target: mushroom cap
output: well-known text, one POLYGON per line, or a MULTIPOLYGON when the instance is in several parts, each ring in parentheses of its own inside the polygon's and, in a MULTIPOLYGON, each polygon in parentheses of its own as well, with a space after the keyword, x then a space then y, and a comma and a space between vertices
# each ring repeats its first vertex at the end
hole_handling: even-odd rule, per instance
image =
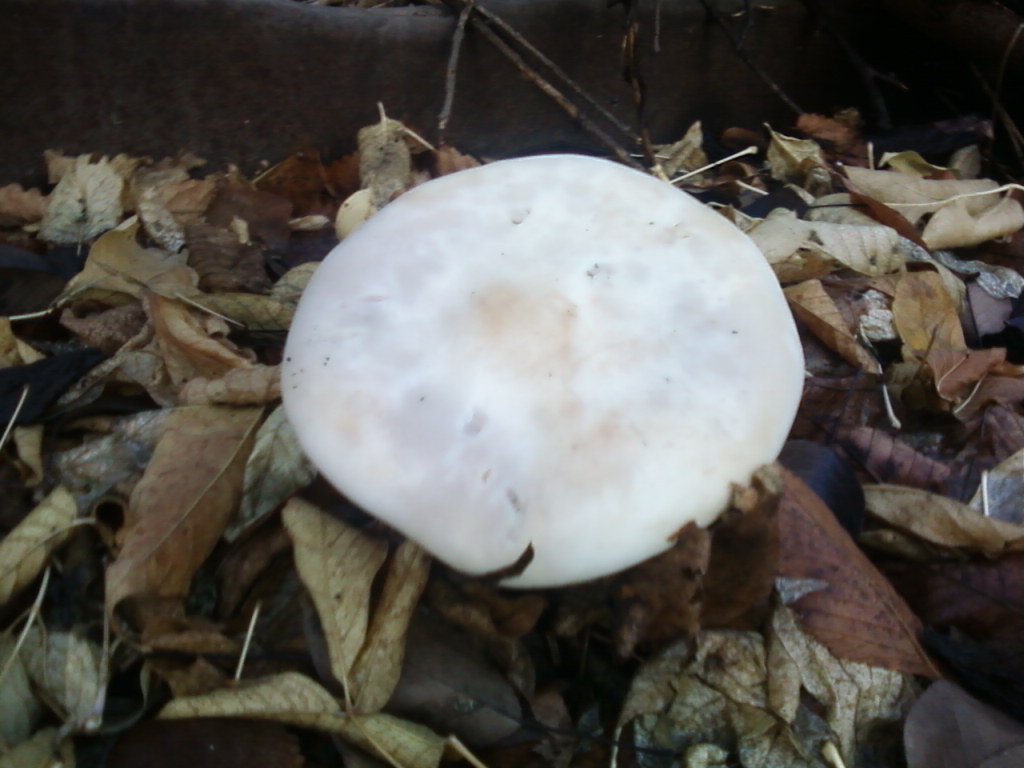
POLYGON ((803 358, 795 326, 778 283, 758 248, 726 219, 665 182, 608 161, 573 155, 546 155, 497 162, 423 183, 388 205, 327 255, 303 294, 287 342, 283 372, 284 405, 304 450, 328 480, 358 505, 413 539, 451 567, 471 575, 492 572, 515 564, 532 544, 533 558, 521 573, 502 582, 515 587, 558 586, 611 574, 665 550, 685 523, 709 524, 727 505, 733 483, 746 484, 754 470, 775 458, 788 433, 802 392, 803 358))

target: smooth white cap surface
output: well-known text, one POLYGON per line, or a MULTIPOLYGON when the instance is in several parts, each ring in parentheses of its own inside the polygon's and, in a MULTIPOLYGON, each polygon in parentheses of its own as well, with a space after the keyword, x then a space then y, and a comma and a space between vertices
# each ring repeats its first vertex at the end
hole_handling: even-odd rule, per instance
POLYGON ((788 432, 802 392, 803 358, 794 324, 775 277, 755 245, 723 217, 668 184, 615 163, 582 156, 552 155, 497 162, 430 181, 395 200, 329 253, 303 295, 288 338, 283 375, 284 404, 305 451, 329 481, 361 507, 411 537, 453 568, 475 575, 513 565, 532 543, 535 558, 508 586, 554 586, 586 580, 626 568, 669 547, 674 533, 689 521, 709 524, 727 505, 731 483, 747 483, 754 469, 774 459, 788 432))

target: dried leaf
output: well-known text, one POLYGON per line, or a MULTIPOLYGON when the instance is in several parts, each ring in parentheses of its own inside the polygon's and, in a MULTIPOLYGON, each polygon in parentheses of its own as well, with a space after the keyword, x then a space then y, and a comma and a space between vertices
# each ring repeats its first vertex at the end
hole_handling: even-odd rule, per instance
POLYGON ((39 233, 42 240, 59 244, 80 244, 91 240, 104 232, 117 226, 123 215, 123 203, 122 198, 128 169, 116 166, 112 161, 105 157, 95 162, 86 154, 74 159, 72 165, 63 175, 50 195, 39 233))
POLYGON ((81 272, 69 281, 56 303, 60 305, 76 301, 92 301, 114 306, 138 299, 159 275, 165 282, 175 278, 183 293, 193 292, 194 278, 186 269, 183 256, 156 249, 143 249, 136 240, 137 220, 118 229, 108 232, 94 242, 81 272))
POLYGON ((299 445, 294 429, 288 421, 283 408, 278 406, 267 418, 257 433, 253 449, 246 466, 242 503, 235 521, 224 534, 229 541, 236 539, 242 531, 258 522, 296 492, 310 483, 316 475, 316 470, 299 445))
POLYGON ((346 715, 331 695, 315 682, 299 674, 290 672, 252 681, 245 681, 236 687, 200 696, 179 698, 169 702, 159 714, 162 719, 189 717, 254 717, 297 726, 322 730, 339 735, 352 743, 389 760, 403 768, 436 768, 444 752, 445 740, 426 728, 384 714, 366 715, 346 715))
POLYGON ((407 189, 411 181, 411 154, 406 141, 407 130, 400 121, 387 118, 382 113, 380 122, 361 128, 357 135, 360 174, 362 187, 371 190, 373 207, 379 210, 396 196, 407 189))
POLYGON ((1024 449, 1020 449, 987 472, 983 484, 970 501, 970 506, 985 516, 1019 525, 1024 525, 1024 513, 1020 501, 1024 496, 1024 449))
POLYGON ((938 274, 930 271, 906 273, 898 280, 892 306, 895 326, 904 344, 912 350, 922 352, 932 349, 965 350, 966 346, 955 303, 946 291, 938 274))
POLYGON ((780 134, 768 127, 770 140, 766 153, 766 158, 773 179, 802 185, 806 177, 808 164, 824 166, 826 162, 821 146, 812 140, 798 139, 780 134))
POLYGON ((1024 227, 1024 209, 1018 201, 1008 196, 1002 197, 991 195, 992 205, 981 212, 972 212, 965 199, 956 200, 936 211, 926 225, 922 235, 924 242, 933 249, 968 247, 1013 234, 1024 227))
POLYGON ((785 294, 796 316, 820 339, 830 348, 852 364, 872 373, 877 373, 881 370, 879 364, 855 337, 851 332, 834 301, 825 291, 819 280, 809 280, 785 289, 785 294))
POLYGON ((117 558, 107 569, 106 602, 108 612, 113 611, 120 601, 129 596, 153 596, 182 597, 187 592, 192 576, 217 542, 239 502, 245 463, 248 457, 252 438, 262 413, 261 408, 189 407, 176 409, 168 417, 166 426, 144 475, 132 493, 121 535, 122 546, 117 558))
POLYGON ((218 379, 210 380, 200 377, 194 378, 187 382, 180 392, 180 400, 182 404, 189 405, 221 404, 230 405, 263 405, 280 398, 280 373, 277 366, 255 365, 251 367, 230 370, 218 379))
POLYGON ((270 297, 252 293, 225 293, 205 294, 194 297, 194 303, 215 314, 227 318, 249 331, 285 331, 290 327, 295 305, 288 305, 270 297))
POLYGON ((19 227, 42 220, 47 206, 47 200, 38 189, 23 189, 21 185, 12 183, 0 188, 0 227, 19 227))
POLYGON ((382 710, 391 697, 401 675, 405 653, 405 639, 409 624, 427 580, 431 562, 431 556, 411 540, 406 540, 399 545, 389 562, 379 598, 375 607, 364 644, 350 674, 350 682, 354 691, 353 702, 359 712, 368 713, 382 710))
MULTIPOLYGON (((328 645, 331 667, 334 676, 346 686, 350 686, 350 673, 366 639, 370 616, 370 592, 377 575, 387 556, 387 547, 385 543, 368 536, 301 499, 292 498, 282 512, 282 520, 293 541, 296 567, 314 602, 328 645)), ((349 696, 355 701, 354 691, 348 687, 349 696)))
POLYGON ((978 215, 999 202, 999 194, 993 192, 999 185, 993 180, 938 180, 922 179, 893 171, 886 171, 849 167, 845 170, 850 181, 857 187, 858 191, 884 204, 903 215, 911 224, 916 223, 927 214, 932 213, 949 204, 952 198, 964 195, 977 195, 963 198, 970 216, 978 215))
POLYGON ((0 768, 52 768, 56 766, 74 768, 76 763, 74 739, 53 727, 39 730, 30 739, 19 744, 0 755, 0 768))
POLYGON ((803 630, 825 646, 838 658, 907 673, 939 677, 937 669, 916 640, 921 624, 893 588, 857 546, 824 503, 799 479, 783 470, 787 485, 780 507, 781 552, 779 574, 785 585, 786 602, 794 611, 803 630))
POLYGON ((89 732, 98 728, 101 722, 106 698, 106 681, 101 674, 103 670, 102 652, 99 646, 75 632, 49 632, 35 625, 30 631, 22 652, 26 669, 40 695, 61 718, 65 725, 73 732, 89 732))
POLYGON ((1024 551, 1024 526, 984 516, 966 504, 947 497, 912 488, 887 485, 869 485, 864 488, 868 511, 891 525, 936 545, 964 549, 993 557, 1008 551, 1024 551))
POLYGON ((58 486, 19 523, 0 543, 0 605, 5 605, 40 574, 54 551, 66 541, 77 515, 75 499, 64 486, 58 486))
POLYGON ((703 141, 703 129, 700 121, 696 121, 690 125, 682 138, 672 144, 660 145, 655 145, 655 158, 661 166, 666 176, 673 179, 678 173, 693 171, 708 165, 709 160, 702 147, 703 141))

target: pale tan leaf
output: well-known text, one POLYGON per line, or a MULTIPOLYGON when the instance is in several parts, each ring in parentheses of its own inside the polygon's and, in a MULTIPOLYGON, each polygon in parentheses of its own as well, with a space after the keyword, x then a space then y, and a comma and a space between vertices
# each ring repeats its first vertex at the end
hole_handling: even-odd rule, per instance
POLYGON ((700 121, 696 121, 690 125, 682 138, 672 144, 660 145, 655 145, 655 158, 661 166, 665 174, 671 178, 682 172, 694 171, 709 164, 709 160, 702 147, 703 139, 703 129, 700 121))
POLYGON ((292 498, 282 510, 282 520, 293 542, 296 567, 314 602, 328 646, 332 672, 347 687, 351 697, 350 673, 364 644, 369 623, 370 595, 374 581, 387 556, 386 544, 370 537, 299 498, 292 498))
POLYGON ((922 239, 931 249, 942 249, 968 247, 1013 234, 1024 227, 1024 209, 1018 201, 1008 196, 990 195, 991 207, 972 213, 965 199, 956 200, 936 211, 924 228, 922 239))
POLYGON ((852 364, 873 373, 880 372, 880 367, 878 363, 859 342, 848 327, 833 299, 827 294, 819 280, 809 280, 786 288, 784 292, 796 316, 801 319, 811 332, 820 339, 830 348, 852 364))
POLYGON ((1024 526, 985 516, 969 506, 948 497, 909 487, 888 485, 869 485, 864 487, 867 510, 897 529, 909 532, 922 539, 936 545, 966 550, 993 557, 1008 551, 1024 551, 1024 526))
POLYGON ((280 277, 271 289, 270 298, 282 304, 288 305, 294 308, 313 274, 319 265, 319 262, 308 262, 290 270, 280 277))
POLYGON ((849 179, 860 192, 885 204, 902 214, 910 223, 915 223, 927 214, 932 213, 949 204, 952 199, 964 195, 971 195, 963 199, 970 215, 978 215, 998 202, 1000 194, 993 192, 999 185, 993 180, 938 180, 922 179, 893 171, 882 171, 849 166, 844 169, 849 179))
POLYGON ((121 535, 123 543, 117 558, 107 569, 106 602, 108 612, 113 610, 123 598, 138 595, 181 597, 187 592, 193 574, 216 544, 240 500, 244 468, 263 409, 201 406, 175 409, 168 417, 165 428, 146 471, 132 493, 121 535))
POLYGON ((224 534, 231 541, 249 526, 256 523, 279 506, 297 491, 310 483, 316 475, 316 470, 299 445, 294 429, 285 414, 283 407, 278 406, 267 418, 257 433, 253 449, 246 466, 243 495, 240 509, 235 521, 224 534))
POLYGON ((298 673, 288 672, 253 681, 244 681, 235 687, 200 696, 179 698, 169 702, 159 714, 160 718, 221 717, 252 717, 334 733, 402 768, 433 768, 439 764, 445 745, 445 740, 424 727, 382 714, 363 716, 345 714, 335 699, 319 684, 298 673))
POLYGON ((216 184, 212 181, 191 178, 186 167, 175 164, 169 165, 165 163, 159 166, 141 169, 132 176, 130 189, 136 211, 146 232, 161 247, 176 253, 186 244, 184 224, 198 217, 206 210, 216 191, 216 184))
POLYGON ((0 604, 5 604, 38 576, 49 560, 53 552, 66 541, 77 514, 75 499, 65 487, 58 486, 17 525, 0 543, 0 604))
POLYGON ((912 150, 905 151, 884 153, 878 162, 879 167, 889 167, 905 175, 920 178, 926 178, 950 169, 931 164, 917 152, 912 150))
POLYGON ((378 712, 387 704, 401 675, 405 649, 405 640, 409 624, 429 575, 431 556, 413 542, 407 539, 398 548, 389 562, 380 596, 376 604, 363 647, 350 673, 349 680, 353 690, 352 699, 357 711, 365 713, 378 712))
POLYGON ((35 487, 45 479, 45 471, 43 453, 44 426, 40 424, 27 425, 15 427, 11 434, 18 458, 23 463, 23 472, 22 481, 26 486, 35 487))
POLYGON ((59 716, 67 727, 74 732, 91 732, 101 724, 106 693, 106 680, 102 679, 102 654, 98 645, 74 632, 49 632, 38 625, 29 630, 27 641, 21 651, 27 671, 40 695, 59 716))
POLYGON ((62 177, 49 197, 47 207, 41 223, 40 238, 51 243, 64 244, 79 244, 90 240, 118 225, 124 213, 122 196, 124 192, 126 174, 106 157, 92 163, 90 156, 84 155, 75 158, 71 167, 62 177))

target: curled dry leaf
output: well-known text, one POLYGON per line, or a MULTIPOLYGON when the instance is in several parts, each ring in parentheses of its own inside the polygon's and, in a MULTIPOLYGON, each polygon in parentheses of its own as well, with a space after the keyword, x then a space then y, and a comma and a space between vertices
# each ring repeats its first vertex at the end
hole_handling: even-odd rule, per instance
POLYGON ((59 485, 17 525, 0 543, 0 605, 6 604, 40 574, 54 551, 66 541, 77 514, 75 499, 65 487, 59 485))
POLYGON ((193 574, 216 544, 240 500, 244 468, 262 408, 181 407, 169 414, 164 431, 144 474, 132 493, 120 536, 122 545, 116 560, 107 568, 106 605, 109 613, 127 596, 183 597, 187 591, 193 574))
POLYGON ((825 166, 826 162, 821 146, 813 140, 798 139, 780 134, 768 127, 770 139, 766 154, 766 159, 773 178, 781 181, 802 184, 807 176, 808 168, 816 166, 825 166))
POLYGON ((226 318, 249 331, 286 331, 290 326, 294 311, 294 305, 285 304, 271 297, 252 293, 226 293, 204 294, 193 297, 194 303, 208 310, 212 313, 226 318))
POLYGON ((375 755, 403 768, 437 768, 445 749, 445 740, 426 728, 385 714, 365 715, 345 714, 335 699, 319 684, 300 674, 289 672, 266 678, 243 682, 235 687, 200 696, 179 698, 169 702, 159 714, 161 719, 191 717, 249 717, 320 730, 335 734, 375 755))
POLYGON ((900 236, 891 228, 877 224, 868 226, 799 220, 794 212, 779 208, 771 212, 767 218, 747 231, 761 249, 781 280, 788 282, 822 276, 842 268, 848 268, 865 275, 876 276, 899 270, 905 265, 905 258, 895 247, 900 236))
POLYGON ((703 141, 703 129, 700 121, 696 121, 690 125, 682 138, 672 144, 660 145, 655 146, 655 158, 667 177, 672 178, 679 174, 696 170, 709 164, 709 160, 702 147, 703 141))
POLYGON ((73 738, 55 727, 40 729, 31 738, 4 752, 0 764, 4 768, 50 768, 55 765, 76 766, 75 742, 73 738))
POLYGON ((909 532, 926 541, 940 546, 961 549, 994 557, 1007 551, 1024 551, 1024 526, 985 516, 968 505, 951 498, 912 488, 888 485, 871 485, 865 487, 866 508, 874 515, 896 528, 909 532))
POLYGON ((1024 512, 1020 502, 1024 495, 1024 449, 1020 449, 986 473, 982 483, 970 501, 970 506, 985 516, 1019 525, 1024 525, 1024 512))
POLYGON ((819 280, 808 280, 784 289, 785 295, 797 317, 827 346, 853 365, 872 373, 879 373, 881 369, 879 364, 852 333, 835 302, 828 294, 819 280))

